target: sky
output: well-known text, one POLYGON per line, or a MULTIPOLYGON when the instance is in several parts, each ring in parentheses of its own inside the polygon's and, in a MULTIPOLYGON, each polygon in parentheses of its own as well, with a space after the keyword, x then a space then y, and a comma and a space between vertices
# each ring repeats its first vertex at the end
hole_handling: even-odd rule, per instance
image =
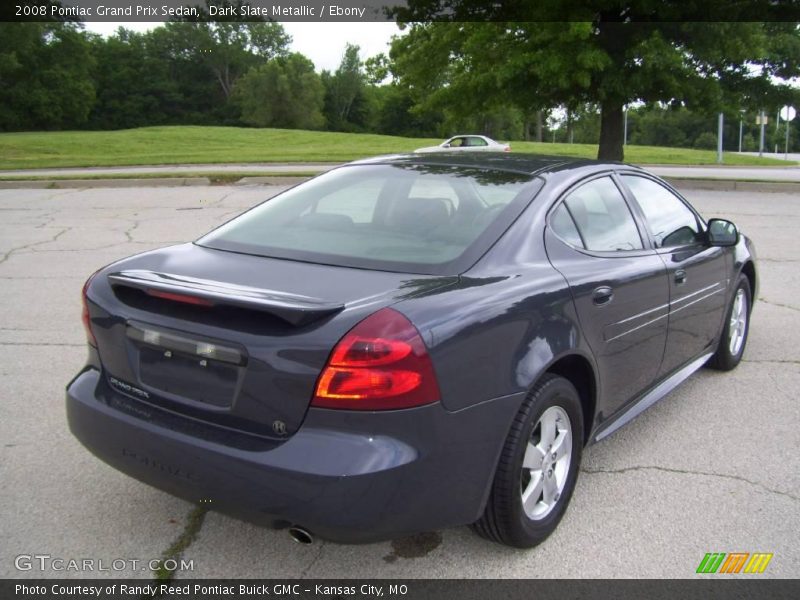
MULTIPOLYGON (((338 67, 344 52, 347 42, 360 45, 362 61, 381 52, 388 53, 388 44, 392 36, 401 33, 394 22, 345 22, 341 23, 283 22, 283 26, 293 40, 291 46, 292 50, 303 54, 313 61, 318 71, 324 70, 333 71, 338 67)), ((89 31, 108 36, 121 26, 138 31, 144 31, 156 27, 160 23, 144 22, 84 22, 85 28, 89 31)))

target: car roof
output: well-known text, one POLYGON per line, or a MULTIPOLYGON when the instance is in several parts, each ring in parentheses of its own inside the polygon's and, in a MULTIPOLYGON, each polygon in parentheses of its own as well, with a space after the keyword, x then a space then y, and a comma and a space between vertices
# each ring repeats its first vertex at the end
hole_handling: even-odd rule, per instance
POLYGON ((570 170, 583 167, 612 168, 616 167, 637 168, 621 163, 600 161, 587 159, 523 153, 492 152, 476 153, 454 152, 439 152, 435 153, 416 153, 380 156, 347 163, 351 165, 372 164, 422 165, 476 168, 536 175, 552 172, 570 170))

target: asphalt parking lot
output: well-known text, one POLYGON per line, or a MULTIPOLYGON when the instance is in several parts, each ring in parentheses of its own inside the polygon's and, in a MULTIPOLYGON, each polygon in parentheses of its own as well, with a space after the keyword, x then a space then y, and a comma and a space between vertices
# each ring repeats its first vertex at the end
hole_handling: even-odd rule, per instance
POLYGON ((361 546, 344 546, 320 541, 307 547, 294 543, 284 531, 266 530, 209 512, 201 523, 194 506, 123 476, 90 455, 68 432, 64 412, 63 388, 84 362, 85 344, 80 318, 80 291, 85 278, 100 266, 134 253, 191 239, 280 189, 255 186, 0 191, 0 540, 0 577, 153 576, 146 568, 83 572, 17 568, 19 555, 48 555, 53 558, 102 560, 107 568, 115 559, 148 561, 177 551, 194 566, 177 577, 439 577, 691 577, 706 552, 769 552, 775 555, 762 577, 797 577, 800 565, 800 196, 780 193, 689 191, 685 193, 705 216, 729 217, 756 241, 760 262, 760 288, 744 362, 733 373, 698 372, 676 391, 619 432, 587 450, 572 506, 553 537, 531 551, 514 551, 479 539, 466 528, 434 532, 420 537, 361 546))

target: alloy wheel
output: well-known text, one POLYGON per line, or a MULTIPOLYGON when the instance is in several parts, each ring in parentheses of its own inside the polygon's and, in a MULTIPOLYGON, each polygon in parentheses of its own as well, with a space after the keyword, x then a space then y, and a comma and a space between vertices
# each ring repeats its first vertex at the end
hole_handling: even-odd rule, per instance
POLYGON ((563 492, 568 474, 571 460, 572 440, 571 423, 566 411, 558 406, 550 406, 540 417, 534 427, 523 458, 520 488, 523 510, 531 520, 540 520, 547 516, 556 505, 563 492))

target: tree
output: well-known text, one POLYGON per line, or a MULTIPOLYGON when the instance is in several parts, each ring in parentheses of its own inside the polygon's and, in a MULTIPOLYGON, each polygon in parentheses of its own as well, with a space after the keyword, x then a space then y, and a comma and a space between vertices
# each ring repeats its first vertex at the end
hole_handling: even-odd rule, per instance
POLYGON ((172 52, 175 57, 181 57, 203 65, 213 74, 226 100, 230 97, 237 79, 254 66, 272 58, 288 55, 291 38, 280 23, 260 20, 245 22, 237 20, 245 3, 241 0, 234 1, 226 0, 216 1, 206 0, 206 7, 199 10, 200 15, 198 19, 187 17, 192 20, 175 20, 165 24, 166 35, 172 38, 172 52), (208 9, 212 4, 219 10, 230 8, 237 9, 230 16, 217 13, 212 18, 208 9))
POLYGON ((416 106, 413 98, 407 89, 392 83, 371 88, 376 99, 376 115, 374 128, 377 133, 403 136, 408 137, 430 137, 446 135, 443 130, 444 114, 440 111, 416 106))
POLYGON ((487 4, 476 0, 408 0, 407 7, 395 9, 395 16, 402 22, 411 23, 408 35, 394 40, 391 53, 393 74, 415 94, 415 100, 430 106, 453 106, 463 111, 500 102, 512 102, 526 113, 537 108, 564 105, 569 109, 588 103, 600 106, 600 134, 598 159, 623 160, 623 107, 634 101, 678 103, 713 110, 735 103, 756 103, 794 93, 786 84, 776 83, 774 77, 788 78, 800 75, 800 47, 797 23, 785 22, 799 11, 793 0, 752 0, 745 4, 722 0, 691 1, 681 0, 547 0, 487 4))
POLYGON ((95 99, 95 91, 91 76, 94 63, 87 34, 71 23, 30 22, 26 23, 0 23, 0 130, 77 128, 85 123, 95 99))
POLYGON ((94 70, 94 77, 97 97, 90 116, 90 125, 102 129, 120 129, 162 124, 179 121, 184 108, 184 102, 176 80, 171 76, 169 63, 154 54, 151 35, 137 33, 120 27, 115 35, 108 38, 96 37, 92 42, 92 52, 97 64, 94 70))
POLYGON ((330 129, 343 131, 354 130, 362 130, 366 128, 370 119, 370 104, 366 94, 367 80, 359 54, 360 50, 359 46, 347 43, 339 68, 332 74, 323 71, 322 78, 325 89, 325 106, 324 113, 330 129))
MULTIPOLYGON (((169 66, 170 77, 176 84, 183 101, 181 122, 198 124, 239 124, 238 106, 229 100, 238 79, 252 68, 276 57, 287 56, 290 39, 278 22, 236 22, 227 17, 216 17, 217 21, 210 21, 211 17, 205 14, 206 21, 197 22, 179 21, 168 22, 148 33, 148 47, 153 55, 169 66)), ((230 2, 218 2, 220 6, 229 6, 230 2)))
POLYGON ((276 127, 306 129, 318 129, 324 127, 324 118, 322 112, 324 89, 311 61, 299 53, 294 53, 287 57, 277 58, 251 70, 238 81, 233 98, 241 108, 242 120, 249 124, 261 127, 276 127))

